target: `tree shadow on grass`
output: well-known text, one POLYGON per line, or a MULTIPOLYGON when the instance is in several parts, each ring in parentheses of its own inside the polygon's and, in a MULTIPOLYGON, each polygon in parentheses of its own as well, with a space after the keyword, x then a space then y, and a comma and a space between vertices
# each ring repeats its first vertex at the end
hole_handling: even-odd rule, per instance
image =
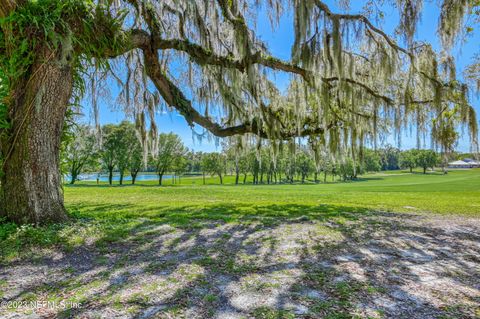
POLYGON ((118 204, 113 205, 109 204, 96 205, 87 204, 76 204, 69 213, 77 219, 104 220, 119 220, 126 221, 141 218, 149 218, 148 222, 165 223, 178 227, 185 226, 189 228, 192 224, 216 222, 250 222, 255 221, 268 224, 285 222, 301 218, 305 220, 315 220, 322 221, 334 217, 342 217, 355 220, 358 214, 370 214, 368 208, 337 205, 312 205, 290 204, 266 205, 240 204, 185 205, 172 207, 163 205, 156 205, 138 207, 131 204, 124 205, 118 204))
POLYGON ((158 206, 139 208, 84 204, 77 211, 78 224, 73 225, 79 234, 93 226, 90 240, 80 242, 66 251, 49 253, 34 261, 30 259, 7 263, 0 271, 0 283, 5 280, 3 300, 65 300, 82 302, 79 309, 43 309, 47 313, 60 317, 92 318, 96 317, 167 318, 176 317, 199 318, 253 317, 262 318, 320 318, 329 316, 338 318, 383 316, 389 318, 424 318, 448 316, 469 318, 480 283, 478 276, 478 226, 438 227, 424 222, 422 216, 372 212, 360 207, 322 205, 312 206, 295 204, 257 205, 214 204, 204 207, 189 205, 174 208, 158 206), (110 219, 111 209, 118 214, 117 219, 110 219), (446 298, 441 305, 442 290, 446 298))

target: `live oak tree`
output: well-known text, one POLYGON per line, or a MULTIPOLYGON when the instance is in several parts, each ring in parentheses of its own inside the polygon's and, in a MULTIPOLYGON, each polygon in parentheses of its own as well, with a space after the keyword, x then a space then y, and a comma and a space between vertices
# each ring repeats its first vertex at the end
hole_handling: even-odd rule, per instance
POLYGON ((400 16, 399 34, 403 36, 399 42, 371 23, 368 14, 334 13, 322 0, 172 0, 168 1, 122 0, 6 0, 0 2, 0 145, 2 161, 1 196, 1 215, 19 223, 43 223, 64 221, 66 216, 60 184, 59 161, 60 139, 67 109, 88 90, 97 116, 101 89, 108 83, 117 82, 121 87, 118 101, 134 119, 145 153, 156 154, 158 141, 155 113, 161 109, 176 110, 192 126, 198 124, 217 137, 247 134, 276 141, 319 135, 318 147, 327 148, 333 154, 349 152, 352 157, 366 141, 373 141, 393 128, 399 136, 402 129, 414 123, 420 135, 428 132, 433 118, 442 117, 445 112, 457 106, 458 122, 468 125, 472 140, 476 135, 475 112, 468 102, 466 86, 457 81, 453 61, 448 54, 463 26, 463 19, 477 0, 442 0, 439 32, 446 54, 438 56, 427 43, 415 43, 415 26, 421 15, 421 1, 407 0, 396 1, 400 16), (266 44, 256 35, 255 23, 259 5, 265 6, 274 29, 281 16, 292 12, 295 37, 289 62, 271 55, 266 44), (283 96, 270 79, 275 72, 287 72, 293 78, 290 93, 283 96))
POLYGON ((2 130, 0 145, 2 158, 1 201, 1 214, 11 220, 20 223, 36 223, 60 222, 66 220, 66 216, 60 182, 59 160, 60 140, 67 109, 81 94, 84 89, 81 79, 81 71, 84 67, 84 63, 99 52, 104 54, 117 46, 116 33, 121 30, 121 22, 116 19, 108 19, 109 14, 105 9, 93 10, 90 1, 36 1, 9 0, 0 2, 0 66, 2 78, 1 85, 7 87, 7 94, 1 101, 9 127, 2 130))

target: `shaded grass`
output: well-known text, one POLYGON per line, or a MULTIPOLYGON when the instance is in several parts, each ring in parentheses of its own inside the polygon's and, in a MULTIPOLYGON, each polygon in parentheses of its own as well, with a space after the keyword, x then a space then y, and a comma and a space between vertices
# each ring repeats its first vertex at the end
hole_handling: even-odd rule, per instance
MULTIPOLYGON (((65 186, 65 202, 72 219, 70 223, 37 228, 30 226, 17 227, 10 223, 0 223, 0 260, 7 261, 23 255, 28 256, 35 251, 58 246, 69 252, 80 246, 92 244, 105 249, 111 244, 121 240, 127 240, 133 232, 145 231, 156 225, 166 224, 176 228, 201 229, 213 222, 260 224, 264 226, 274 226, 287 221, 302 220, 334 220, 339 224, 355 220, 357 214, 365 214, 371 211, 386 211, 442 214, 475 217, 480 216, 480 170, 451 171, 448 175, 432 173, 426 175, 401 172, 366 175, 353 182, 320 184, 266 185, 201 185, 201 177, 182 178, 182 184, 173 186, 157 186, 153 181, 133 186, 112 186, 83 183, 72 186, 65 186)), ((225 183, 234 183, 234 177, 228 176, 225 183)), ((208 183, 213 182, 216 178, 208 178, 208 183)))
MULTIPOLYGON (((201 318, 213 318, 215 314, 223 312, 231 300, 235 307, 239 306, 247 318, 368 318, 356 315, 365 302, 388 296, 390 292, 378 278, 402 265, 401 255, 409 246, 390 247, 388 254, 394 259, 391 265, 380 263, 380 258, 364 259, 367 252, 387 253, 376 249, 382 246, 377 235, 398 238, 404 229, 413 236, 409 242, 419 249, 443 250, 444 243, 454 239, 462 240, 462 234, 420 229, 414 224, 408 225, 395 214, 372 212, 360 207, 320 204, 283 203, 280 198, 277 203, 260 205, 219 202, 202 205, 191 203, 173 206, 156 204, 142 210, 138 205, 102 204, 96 208, 91 205, 77 205, 71 224, 57 225, 58 245, 75 250, 70 254, 46 255, 38 262, 38 266, 47 266, 53 270, 13 295, 8 291, 13 283, 8 283, 3 289, 11 300, 37 300, 43 298, 49 300, 82 302, 81 309, 67 309, 56 314, 59 318, 90 317, 113 310, 127 317, 141 317, 145 310, 161 306, 158 317, 192 317, 192 310, 201 318), (233 296, 265 296, 278 294, 274 302, 260 303, 252 307, 236 303, 233 296), (351 257, 363 271, 352 273, 349 267, 337 269, 351 257), (420 235, 435 244, 419 246, 420 235), (365 273, 363 280, 353 277, 355 273, 365 273), (318 293, 317 297, 307 294, 312 290, 318 293), (336 256, 349 257, 339 262, 336 256), (118 215, 109 214, 113 209, 118 215)), ((457 310, 459 318, 471 312, 472 306, 467 303, 457 310)), ((448 262, 459 267, 464 263, 455 256, 448 262)), ((411 278, 416 274, 402 267, 404 278, 411 278)), ((12 263, 5 269, 21 269, 23 263, 12 263)), ((372 318, 381 318, 381 307, 377 311, 372 318)), ((422 307, 440 312, 425 302, 422 307)), ((475 276, 473 268, 468 276, 475 276)))
MULTIPOLYGON (((176 229, 183 229, 189 231, 199 231, 215 223, 227 223, 247 225, 255 225, 259 228, 276 226, 284 222, 318 220, 316 221, 338 220, 340 224, 346 220, 354 221, 357 213, 368 213, 365 209, 353 207, 320 205, 315 206, 294 204, 272 204, 267 206, 226 204, 219 204, 182 206, 178 205, 169 206, 153 205, 146 207, 131 205, 77 205, 69 210, 72 218, 69 223, 39 227, 28 225, 12 228, 10 224, 4 227, 9 229, 4 240, 0 241, 0 261, 7 262, 20 257, 30 258, 42 254, 44 249, 47 254, 50 248, 60 248, 66 252, 70 252, 82 246, 93 245, 98 249, 108 251, 114 243, 121 241, 125 243, 132 241, 139 242, 148 240, 149 236, 158 236, 160 232, 154 228, 161 225, 169 225, 172 231, 176 229)), ((221 263, 221 268, 225 267, 227 272, 238 272, 237 267, 242 267, 224 259, 221 263)), ((225 235, 222 240, 227 241, 229 236, 225 235)), ((172 241, 171 245, 176 246, 178 242, 172 241)), ((106 260, 102 260, 100 264, 106 264, 106 260)))

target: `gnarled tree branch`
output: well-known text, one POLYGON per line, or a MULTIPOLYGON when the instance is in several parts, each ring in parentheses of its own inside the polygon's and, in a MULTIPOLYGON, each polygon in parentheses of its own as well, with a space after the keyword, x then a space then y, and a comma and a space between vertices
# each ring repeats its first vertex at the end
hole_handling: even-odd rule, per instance
MULTIPOLYGON (((258 119, 253 119, 251 122, 229 127, 225 127, 213 121, 208 117, 202 115, 192 106, 191 101, 187 99, 178 87, 172 82, 168 78, 162 70, 158 58, 158 53, 154 48, 146 49, 143 50, 147 74, 166 102, 168 104, 176 109, 186 120, 190 126, 197 124, 205 128, 217 137, 224 137, 251 133, 263 138, 271 138, 264 129, 260 127, 258 119)), ((277 137, 281 139, 287 139, 298 136, 305 136, 323 134, 327 128, 329 129, 335 125, 333 123, 326 128, 319 127, 306 128, 300 132, 295 130, 285 131, 281 131, 277 137)))

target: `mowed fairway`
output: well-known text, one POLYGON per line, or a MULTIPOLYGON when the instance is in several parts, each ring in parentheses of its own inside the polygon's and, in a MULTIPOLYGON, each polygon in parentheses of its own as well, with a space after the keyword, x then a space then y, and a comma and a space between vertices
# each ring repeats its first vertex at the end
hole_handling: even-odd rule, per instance
POLYGON ((234 177, 227 177, 224 185, 218 185, 218 178, 207 178, 207 185, 202 185, 202 178, 182 178, 181 184, 173 186, 169 180, 164 181, 165 187, 158 187, 155 182, 140 183, 135 186, 128 185, 110 187, 106 185, 97 186, 93 183, 87 183, 65 188, 66 203, 70 210, 93 218, 109 216, 116 217, 127 215, 131 217, 140 216, 169 219, 165 212, 169 212, 176 217, 181 217, 183 212, 186 218, 194 217, 221 218, 233 220, 246 214, 254 214, 260 216, 268 212, 268 206, 275 206, 274 213, 280 216, 310 214, 313 210, 324 209, 344 211, 378 210, 400 212, 419 212, 480 217, 480 169, 451 171, 447 176, 439 172, 426 174, 401 172, 390 172, 366 175, 356 181, 321 184, 243 185, 234 185, 234 177), (291 210, 292 204, 298 207, 291 210))
POLYGON ((250 318, 479 318, 480 311, 480 170, 458 170, 448 174, 430 173, 387 172, 364 176, 356 181, 343 183, 276 185, 233 185, 233 177, 225 177, 226 185, 215 185, 217 178, 208 178, 205 186, 201 178, 182 178, 181 185, 172 185, 168 179, 161 187, 152 182, 121 186, 82 182, 73 186, 65 185, 65 203, 72 217, 71 223, 40 228, 3 225, 0 234, 0 301, 47 301, 67 304, 67 307, 0 307, 0 318, 22 318, 30 314, 34 318, 250 318))

